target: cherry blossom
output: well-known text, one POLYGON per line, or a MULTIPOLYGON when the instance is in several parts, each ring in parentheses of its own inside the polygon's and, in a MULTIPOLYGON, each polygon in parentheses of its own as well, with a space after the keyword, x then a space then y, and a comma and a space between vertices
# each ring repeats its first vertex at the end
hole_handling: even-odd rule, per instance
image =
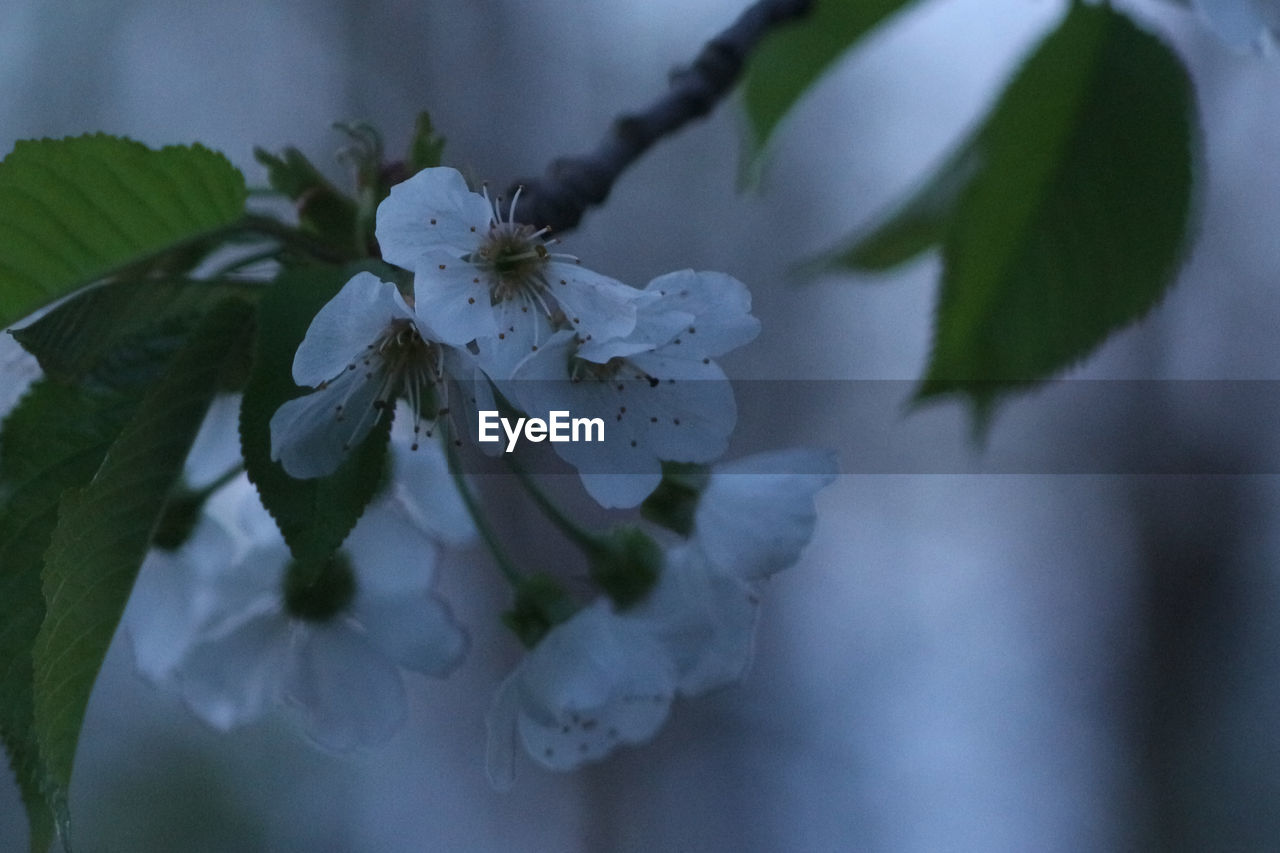
POLYGON ((293 360, 293 378, 300 386, 313 387, 314 391, 282 404, 270 420, 271 454, 291 476, 302 479, 330 475, 394 405, 398 396, 407 399, 414 422, 415 439, 423 430, 421 419, 422 406, 444 387, 444 352, 393 285, 362 271, 316 314, 293 360))
POLYGON ((686 270, 657 277, 646 286, 638 303, 635 327, 628 335, 604 340, 563 330, 513 366, 491 348, 481 347, 480 363, 506 396, 531 416, 545 417, 552 410, 568 410, 576 416, 603 418, 605 438, 601 443, 571 442, 552 445, 564 459, 579 469, 586 490, 605 507, 630 507, 639 504, 661 481, 661 461, 710 462, 724 453, 738 416, 732 389, 715 358, 754 339, 760 322, 750 315, 750 294, 740 281, 721 273, 686 270), (500 379, 509 372, 510 382, 500 379))
POLYGON ((385 261, 413 271, 416 309, 446 344, 463 345, 475 339, 493 339, 497 345, 528 353, 557 326, 571 327, 590 337, 607 338, 629 334, 635 323, 636 289, 582 267, 576 257, 548 250, 547 230, 514 221, 515 198, 504 218, 500 203, 470 191, 460 173, 448 167, 428 168, 392 188, 376 212, 376 235, 385 261))
POLYGON ((621 611, 603 596, 551 630, 504 681, 489 713, 488 771, 493 784, 501 790, 512 783, 517 738, 534 761, 551 770, 568 770, 605 757, 618 746, 650 740, 665 720, 675 695, 695 696, 744 677, 751 661, 761 584, 767 577, 794 564, 815 530, 815 494, 834 480, 837 471, 833 453, 793 450, 747 458, 714 469, 696 510, 691 538, 667 549, 659 582, 638 606, 621 611))
POLYGON ((439 541, 462 544, 473 532, 446 479, 440 451, 432 443, 420 453, 393 452, 398 484, 374 501, 337 554, 321 566, 302 566, 292 560, 271 519, 243 480, 233 511, 205 517, 179 552, 154 552, 144 565, 126 615, 139 673, 157 684, 175 686, 195 716, 222 732, 254 721, 276 708, 283 708, 315 743, 337 752, 379 743, 398 730, 406 713, 402 668, 442 678, 456 667, 465 653, 468 639, 432 586, 439 541))

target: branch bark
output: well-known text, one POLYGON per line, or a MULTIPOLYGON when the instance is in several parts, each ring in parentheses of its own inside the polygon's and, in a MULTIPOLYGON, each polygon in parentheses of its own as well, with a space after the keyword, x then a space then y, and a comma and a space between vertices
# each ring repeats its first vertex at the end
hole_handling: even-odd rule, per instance
POLYGON ((618 177, 654 143, 706 114, 734 88, 752 51, 772 29, 808 14, 815 0, 760 0, 745 10, 735 22, 705 45, 691 65, 673 75, 669 91, 642 111, 619 116, 593 151, 580 156, 557 159, 550 164, 544 177, 518 182, 506 194, 513 198, 516 188, 523 187, 516 212, 517 220, 561 232, 576 227, 587 210, 604 202, 618 177))

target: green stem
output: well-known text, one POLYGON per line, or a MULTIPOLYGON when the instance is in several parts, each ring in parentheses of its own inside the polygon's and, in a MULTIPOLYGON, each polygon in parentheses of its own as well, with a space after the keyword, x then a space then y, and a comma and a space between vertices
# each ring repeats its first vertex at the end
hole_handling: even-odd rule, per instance
POLYGON ((508 466, 517 477, 528 494, 543 513, 565 536, 588 553, 594 553, 600 549, 600 539, 598 535, 584 528, 565 514, 563 510, 548 497, 523 467, 508 455, 504 454, 508 466))
POLYGON ((242 464, 235 465, 206 485, 193 491, 193 495, 199 498, 202 503, 207 500, 215 493, 238 478, 246 470, 242 464))
POLYGON ((448 467, 456 488, 478 532, 506 580, 514 587, 518 589, 522 586, 525 580, 523 575, 501 546, 492 526, 462 473, 459 456, 449 436, 445 430, 442 438, 446 451, 448 467))

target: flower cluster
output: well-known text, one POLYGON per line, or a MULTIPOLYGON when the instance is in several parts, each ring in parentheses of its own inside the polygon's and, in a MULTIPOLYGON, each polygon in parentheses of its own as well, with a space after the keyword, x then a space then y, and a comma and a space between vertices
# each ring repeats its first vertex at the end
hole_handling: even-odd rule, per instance
POLYGON ((136 667, 151 681, 175 686, 194 715, 223 732, 256 720, 275 707, 286 707, 313 741, 336 752, 377 743, 394 733, 405 717, 405 700, 400 668, 443 678, 457 666, 467 649, 467 636, 432 588, 439 549, 467 544, 475 531, 449 483, 442 453, 432 444, 419 453, 393 450, 393 482, 369 507, 336 556, 316 567, 294 561, 269 516, 243 478, 201 522, 178 551, 153 551, 143 566, 124 620, 134 641, 136 667))
POLYGON ((490 712, 488 770, 495 787, 510 785, 516 733, 533 759, 548 769, 566 770, 603 757, 619 745, 649 740, 665 719, 675 695, 694 696, 743 677, 750 662, 762 581, 796 562, 815 525, 814 494, 836 477, 835 459, 828 453, 794 450, 754 457, 714 468, 708 486, 698 501, 692 535, 666 549, 659 582, 640 605, 623 610, 601 597, 550 632, 505 681, 490 712))
POLYGON ((517 740, 543 767, 567 770, 653 736, 677 695, 693 696, 743 676, 750 661, 760 584, 795 561, 814 530, 814 496, 836 474, 833 457, 814 451, 785 451, 706 468, 725 453, 738 416, 732 389, 716 359, 754 339, 759 330, 746 286, 726 274, 688 270, 661 275, 639 289, 586 269, 538 228, 514 221, 515 206, 472 192, 454 169, 428 168, 395 187, 377 211, 375 232, 383 260, 412 274, 411 290, 366 271, 356 275, 314 316, 292 363, 293 380, 308 392, 281 405, 270 421, 271 456, 295 479, 328 477, 383 417, 393 417, 393 476, 336 555, 319 565, 294 562, 257 499, 249 495, 229 520, 206 519, 180 551, 154 554, 144 568, 128 619, 140 671, 153 681, 175 684, 194 714, 221 730, 246 722, 277 706, 290 710, 313 740, 334 750, 377 742, 392 733, 404 715, 401 668, 443 677, 466 652, 466 636, 431 587, 436 556, 442 545, 463 545, 478 527, 516 591, 517 607, 505 617, 531 651, 500 687, 489 717, 489 771, 496 786, 510 784, 517 740), (695 473, 680 498, 683 519, 595 534, 582 530, 525 476, 524 482, 551 520, 583 548, 600 594, 583 603, 552 579, 539 596, 529 596, 528 576, 505 555, 461 474, 446 461, 482 409, 545 417, 560 409, 608 424, 604 441, 552 444, 557 453, 578 471, 585 491, 604 508, 635 508, 666 484, 664 466, 680 462, 695 473))

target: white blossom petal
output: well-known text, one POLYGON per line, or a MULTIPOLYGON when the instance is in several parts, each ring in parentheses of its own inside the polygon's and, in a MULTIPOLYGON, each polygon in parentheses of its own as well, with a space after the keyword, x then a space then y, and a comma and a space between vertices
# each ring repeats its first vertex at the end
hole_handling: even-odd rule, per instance
POLYGON ((568 770, 606 756, 618 746, 649 740, 666 719, 675 689, 675 672, 660 642, 650 635, 642 623, 618 616, 605 601, 597 601, 554 629, 531 651, 500 689, 488 718, 490 741, 488 765, 491 779, 500 787, 510 779, 510 753, 516 741, 511 729, 518 730, 530 757, 549 770, 568 770))
POLYGON ((501 792, 509 791, 514 781, 514 767, 517 744, 517 723, 520 711, 520 683, 524 675, 518 666, 500 685, 486 717, 487 742, 486 749, 486 773, 492 787, 501 792))
POLYGON ((695 317, 682 336, 683 345, 696 350, 699 355, 716 357, 751 342, 760 332, 760 320, 750 315, 751 297, 746 285, 731 276, 720 272, 684 270, 666 274, 651 281, 645 288, 646 292, 661 294, 663 310, 677 310, 695 317))
POLYGON ((641 291, 576 264, 553 260, 547 264, 544 278, 567 320, 584 340, 625 337, 633 331, 636 321, 637 304, 641 291))
POLYGON ((658 383, 646 388, 644 383, 634 383, 632 388, 644 401, 637 408, 648 421, 646 440, 653 453, 660 459, 682 462, 709 462, 726 452, 737 418, 737 413, 732 386, 716 362, 665 357, 668 348, 660 352, 640 354, 631 359, 633 363, 658 383))
POLYGON ((595 501, 605 508, 631 508, 639 505, 657 488, 661 481, 661 465, 657 460, 643 459, 628 463, 631 467, 646 466, 654 469, 647 472, 618 474, 598 473, 581 473, 580 477, 584 488, 595 501))
POLYGON ((406 714, 404 688, 399 671, 387 658, 374 649, 366 639, 340 621, 307 627, 305 637, 295 650, 285 684, 285 700, 293 708, 306 735, 319 745, 335 753, 384 742, 401 726, 406 714))
POLYGON ((417 259, 414 288, 415 310, 424 323, 431 328, 442 342, 457 346, 465 345, 474 339, 498 335, 499 330, 491 302, 489 286, 474 267, 440 250, 436 250, 417 259))
POLYGON ((161 681, 170 676, 181 663, 215 604, 209 596, 201 594, 200 568, 206 564, 224 562, 232 556, 234 546, 231 536, 220 523, 205 516, 196 526, 187 542, 178 550, 172 552, 154 549, 147 556, 140 569, 122 619, 133 644, 135 665, 139 674, 152 681, 161 681))
POLYGON ((442 251, 453 257, 460 257, 474 250, 487 231, 493 211, 488 202, 480 195, 470 191, 460 173, 448 167, 425 168, 405 181, 392 187, 389 195, 377 208, 375 233, 384 260, 406 269, 416 270, 418 262, 428 253, 442 251))
POLYGON ((469 644, 467 634, 456 622, 449 607, 436 594, 418 593, 410 596, 385 597, 360 596, 353 611, 355 617, 364 628, 371 643, 386 656, 404 668, 436 677, 444 677, 451 673, 464 658, 469 644))
POLYGON ((277 610, 268 609, 250 615, 239 622, 234 629, 217 636, 206 637, 191 649, 182 664, 180 674, 184 702, 196 716, 220 732, 257 720, 278 700, 290 660, 291 628, 277 610))
POLYGON ((394 444, 391 458, 393 478, 385 496, 388 511, 400 512, 422 531, 441 543, 455 547, 467 545, 474 540, 476 533, 473 521, 452 480, 445 456, 438 442, 426 441, 415 451, 405 451, 402 444, 394 444))
POLYGON ((813 496, 836 478, 838 470, 834 452, 794 449, 761 454, 716 467, 695 511, 695 541, 716 569, 746 579, 759 579, 794 564, 812 535, 816 519, 813 496))
POLYGON ((678 674, 678 687, 682 694, 691 696, 743 679, 750 665, 760 601, 752 586, 741 579, 716 573, 695 548, 684 545, 669 552, 659 581, 646 600, 627 614, 632 618, 646 620, 664 644, 678 674))
POLYGON ((370 432, 383 414, 374 404, 382 405, 379 395, 383 388, 378 376, 362 370, 348 370, 323 388, 282 404, 270 420, 271 458, 280 461, 286 472, 298 479, 328 476, 341 465, 350 449, 358 445, 370 432))
POLYGON ((413 314, 393 284, 380 280, 370 272, 359 272, 315 315, 295 354, 293 365, 293 378, 301 386, 313 387, 338 376, 348 369, 395 319, 413 319, 413 314))
POLYGON ((635 355, 616 369, 603 365, 597 377, 588 369, 574 381, 569 377, 576 340, 567 332, 559 332, 545 345, 520 363, 510 383, 497 383, 510 399, 531 417, 547 418, 551 411, 566 410, 574 417, 602 418, 605 441, 553 443, 555 452, 579 470, 585 487, 600 504, 609 507, 637 506, 660 481, 660 460, 710 462, 724 453, 737 418, 732 388, 720 367, 708 358, 680 358, 666 354, 680 349, 679 344, 635 355))
POLYGON ((384 494, 376 499, 361 517, 342 545, 354 562, 358 584, 357 601, 364 596, 387 596, 412 595, 428 591, 433 583, 438 550, 435 541, 403 514, 384 494))

